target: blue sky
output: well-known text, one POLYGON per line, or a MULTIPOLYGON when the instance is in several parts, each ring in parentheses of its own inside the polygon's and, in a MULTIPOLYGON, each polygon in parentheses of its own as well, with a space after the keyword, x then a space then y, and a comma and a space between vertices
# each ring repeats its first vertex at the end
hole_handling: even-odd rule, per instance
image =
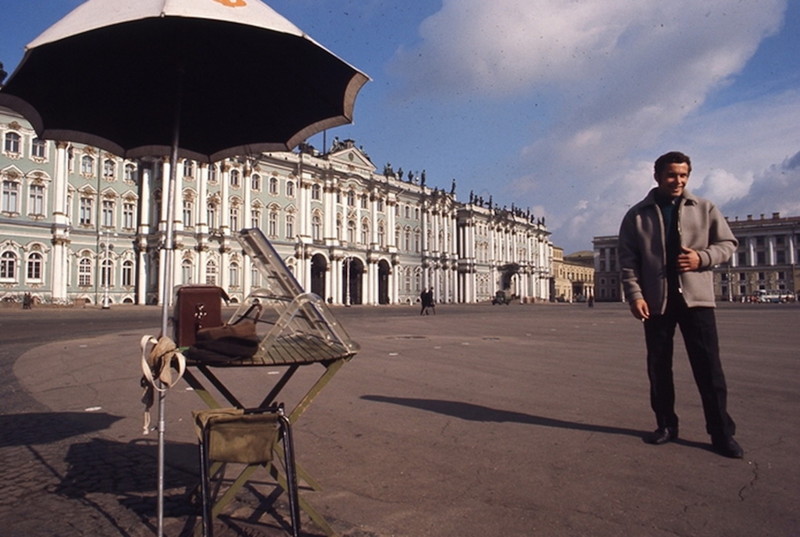
MULTIPOLYGON (((470 191, 510 207, 512 203, 545 218, 555 243, 569 252, 590 248, 594 235, 615 234, 621 217, 652 186, 652 161, 662 153, 676 148, 693 157, 694 170, 688 187, 716 202, 729 218, 766 215, 800 216, 800 2, 784 0, 688 0, 620 2, 616 0, 308 0, 274 0, 267 3, 328 48, 372 77, 357 99, 354 124, 329 131, 326 139, 351 138, 364 148, 380 171, 388 161, 397 170, 426 171, 428 184, 448 189, 455 178, 459 200, 468 200, 470 191)), ((25 45, 82 1, 78 0, 6 0, 0 19, 0 59, 9 73, 18 65, 25 45)), ((321 148, 322 134, 309 141, 321 148)))

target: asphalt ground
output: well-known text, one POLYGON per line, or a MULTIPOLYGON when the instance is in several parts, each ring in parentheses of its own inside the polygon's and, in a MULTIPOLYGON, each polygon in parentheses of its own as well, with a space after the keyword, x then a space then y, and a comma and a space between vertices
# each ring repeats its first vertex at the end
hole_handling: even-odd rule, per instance
MULTIPOLYGON (((304 485, 300 494, 320 511, 339 534, 347 537, 624 536, 800 536, 800 466, 795 458, 800 450, 800 305, 721 304, 717 314, 729 391, 729 410, 738 425, 737 438, 745 450, 744 460, 727 459, 710 451, 699 399, 682 345, 676 344, 675 368, 681 439, 661 447, 644 444, 640 437, 655 428, 648 401, 642 328, 622 304, 566 304, 437 306, 437 315, 421 316, 414 306, 334 308, 334 313, 362 348, 358 355, 341 369, 294 427, 298 461, 323 487, 317 492, 304 485)), ((8 358, 14 367, 4 367, 1 460, 0 535, 9 537, 155 535, 156 435, 143 435, 138 343, 141 335, 158 331, 158 312, 153 313, 153 330, 135 328, 98 335, 88 329, 100 311, 72 310, 62 314, 75 319, 75 332, 8 358)), ((167 394, 165 536, 190 535, 199 520, 192 492, 197 482, 197 456, 190 412, 204 405, 182 382, 167 394)), ((286 516, 283 495, 273 508, 262 509, 273 498, 266 474, 242 493, 217 524, 217 536, 284 535, 279 519, 286 516)), ((278 376, 278 368, 225 370, 223 380, 248 404, 258 403, 278 376)), ((302 368, 281 395, 290 407, 320 372, 317 365, 302 368)), ((46 310, 0 311, 0 329, 22 314, 32 323, 46 310)), ((321 531, 304 515, 304 535, 322 535, 321 531)))

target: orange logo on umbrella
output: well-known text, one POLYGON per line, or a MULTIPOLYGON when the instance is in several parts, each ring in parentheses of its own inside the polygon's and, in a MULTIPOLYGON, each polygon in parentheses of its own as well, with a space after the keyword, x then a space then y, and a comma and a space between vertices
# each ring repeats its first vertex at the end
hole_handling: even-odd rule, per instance
POLYGON ((231 7, 243 7, 247 5, 245 0, 213 0, 215 1, 224 5, 224 6, 231 7))

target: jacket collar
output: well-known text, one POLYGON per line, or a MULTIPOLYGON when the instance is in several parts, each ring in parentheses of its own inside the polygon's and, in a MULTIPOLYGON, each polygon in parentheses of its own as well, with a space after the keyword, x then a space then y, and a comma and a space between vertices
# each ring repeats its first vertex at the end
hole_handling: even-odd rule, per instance
MULTIPOLYGON (((694 205, 698 203, 699 199, 694 195, 687 189, 684 189, 683 195, 680 197, 684 200, 680 203, 694 205)), ((649 192, 643 201, 643 205, 656 205, 657 203, 656 192, 657 194, 657 187, 653 187, 649 192)))

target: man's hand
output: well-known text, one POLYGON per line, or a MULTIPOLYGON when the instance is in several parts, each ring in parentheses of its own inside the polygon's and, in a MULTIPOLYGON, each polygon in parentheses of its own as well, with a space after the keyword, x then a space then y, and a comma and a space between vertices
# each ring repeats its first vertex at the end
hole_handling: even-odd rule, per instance
POLYGON ((630 310, 634 317, 644 322, 645 320, 650 318, 649 308, 646 301, 643 299, 637 299, 630 303, 630 310))
POLYGON ((682 247, 682 252, 678 257, 677 264, 679 272, 685 272, 699 270, 701 261, 699 254, 693 249, 682 247))

